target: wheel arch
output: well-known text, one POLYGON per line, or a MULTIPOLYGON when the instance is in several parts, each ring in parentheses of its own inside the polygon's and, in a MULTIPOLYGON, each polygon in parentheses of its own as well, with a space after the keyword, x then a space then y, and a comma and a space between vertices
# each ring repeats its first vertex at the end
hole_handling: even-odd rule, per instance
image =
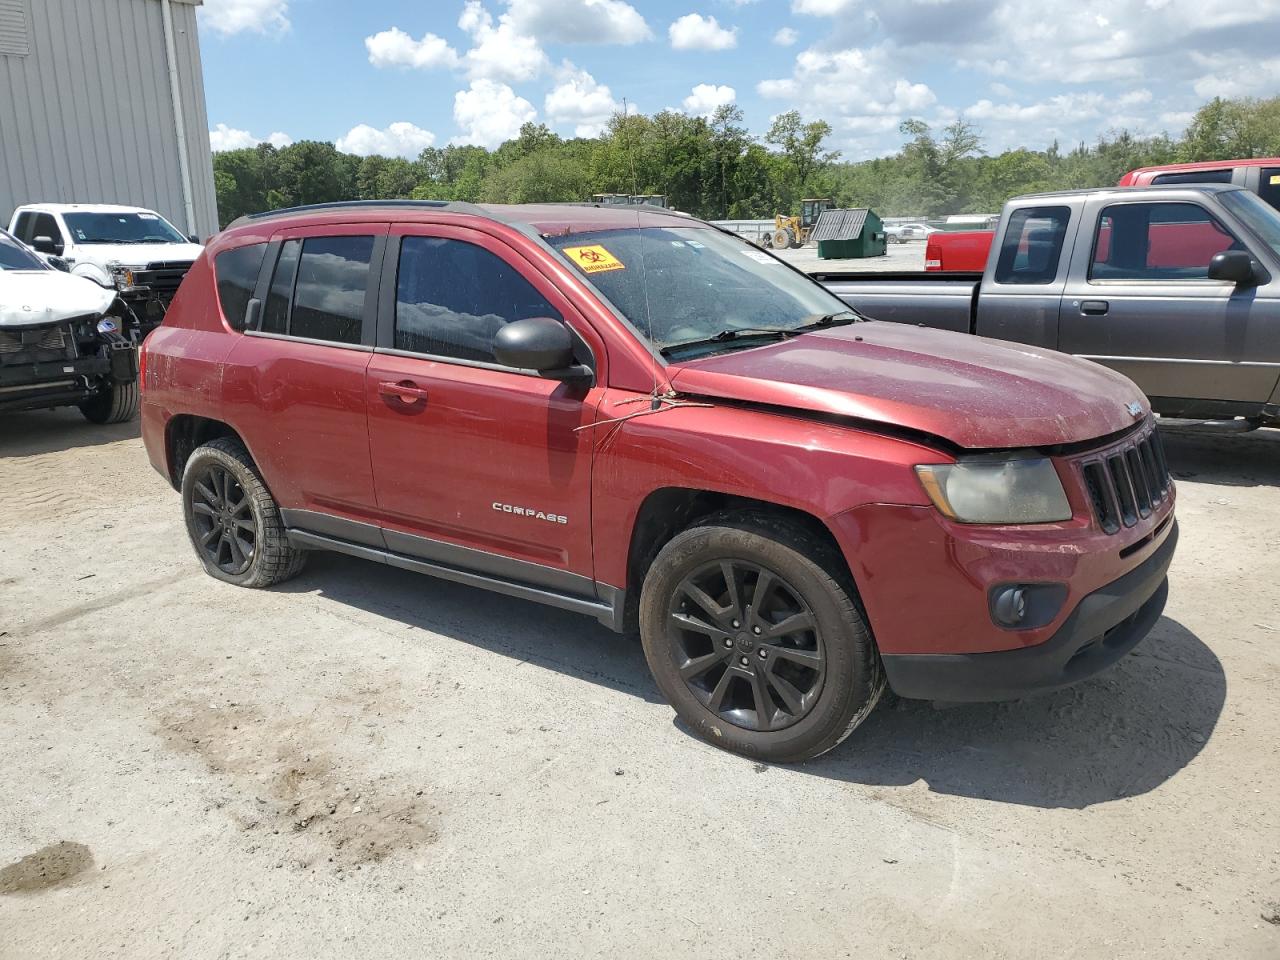
POLYGON ((183 469, 192 452, 198 447, 214 439, 233 438, 249 449, 242 436, 234 427, 224 421, 192 414, 177 414, 170 418, 165 427, 165 462, 169 481, 176 491, 181 488, 183 469))
POLYGON ((813 536, 838 567, 835 571, 854 591, 855 601, 861 605, 856 582, 833 531, 817 515, 784 504, 702 489, 679 487, 665 487, 651 491, 642 502, 632 526, 627 555, 627 579, 623 620, 625 632, 632 633, 638 629, 639 597, 644 580, 654 560, 665 544, 678 534, 717 514, 732 513, 763 515, 788 522, 813 536))

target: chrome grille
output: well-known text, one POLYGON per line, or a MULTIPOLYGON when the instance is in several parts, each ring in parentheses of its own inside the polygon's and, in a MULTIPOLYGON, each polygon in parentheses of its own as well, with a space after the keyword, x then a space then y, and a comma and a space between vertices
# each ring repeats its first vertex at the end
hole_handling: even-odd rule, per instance
POLYGON ((53 327, 42 331, 38 340, 24 342, 22 333, 14 332, 0 332, 0 356, 9 356, 32 350, 62 351, 66 348, 65 330, 60 327, 53 327))
POLYGON ((1162 443, 1157 429, 1152 425, 1143 433, 1113 448, 1084 456, 1079 461, 1084 483, 1096 518, 1104 532, 1115 533, 1149 516, 1169 495, 1171 484, 1162 443))

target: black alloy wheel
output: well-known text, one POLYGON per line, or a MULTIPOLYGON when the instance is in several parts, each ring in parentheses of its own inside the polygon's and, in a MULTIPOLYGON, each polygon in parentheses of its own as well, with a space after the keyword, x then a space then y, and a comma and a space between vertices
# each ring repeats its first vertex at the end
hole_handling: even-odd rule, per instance
POLYGON ((703 706, 731 724, 751 731, 770 732, 784 729, 803 719, 818 701, 827 675, 826 647, 816 615, 797 589, 779 574, 763 566, 740 559, 723 559, 703 565, 681 580, 672 595, 666 618, 667 636, 677 668, 688 689, 703 706))
POLYGON ((258 532, 250 497, 233 474, 218 462, 203 464, 198 474, 193 477, 191 503, 193 538, 205 561, 230 576, 239 576, 245 573, 253 563, 258 541, 258 532))

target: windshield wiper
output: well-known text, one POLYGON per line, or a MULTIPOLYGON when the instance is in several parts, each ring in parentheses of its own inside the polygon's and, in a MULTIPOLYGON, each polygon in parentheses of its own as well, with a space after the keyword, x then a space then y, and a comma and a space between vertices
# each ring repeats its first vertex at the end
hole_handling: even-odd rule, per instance
POLYGON ((782 340, 794 336, 797 332, 795 328, 741 327, 723 329, 708 337, 683 342, 662 348, 659 352, 665 357, 674 352, 698 347, 715 345, 741 339, 765 338, 782 340))
POLYGON ((849 324, 863 320, 862 316, 851 310, 818 315, 806 318, 806 322, 796 329, 800 331, 805 331, 849 324))

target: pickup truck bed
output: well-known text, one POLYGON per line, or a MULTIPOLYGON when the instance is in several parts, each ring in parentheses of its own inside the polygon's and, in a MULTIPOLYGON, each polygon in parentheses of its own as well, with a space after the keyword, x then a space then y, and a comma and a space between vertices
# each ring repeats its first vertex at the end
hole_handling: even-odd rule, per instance
POLYGON ((959 332, 974 333, 978 293, 982 279, 982 273, 902 272, 898 273, 822 272, 811 275, 836 294, 868 315, 882 320, 909 323, 959 332))

